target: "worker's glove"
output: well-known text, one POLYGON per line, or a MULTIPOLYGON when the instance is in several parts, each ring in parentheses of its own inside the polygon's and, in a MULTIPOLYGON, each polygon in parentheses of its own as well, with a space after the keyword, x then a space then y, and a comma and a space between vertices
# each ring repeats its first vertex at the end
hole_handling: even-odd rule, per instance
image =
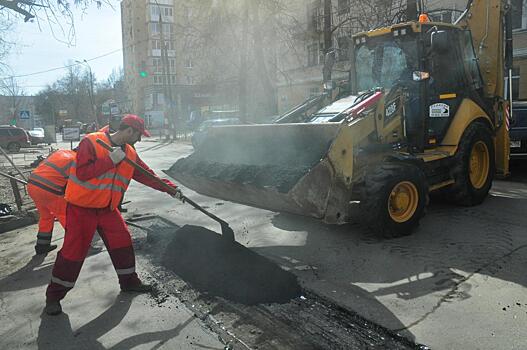
POLYGON ((116 165, 122 161, 126 156, 124 151, 119 147, 115 148, 114 149, 109 155, 113 163, 116 165))
POLYGON ((179 188, 174 188, 172 192, 170 194, 172 197, 177 199, 183 202, 185 202, 185 198, 182 192, 179 188))

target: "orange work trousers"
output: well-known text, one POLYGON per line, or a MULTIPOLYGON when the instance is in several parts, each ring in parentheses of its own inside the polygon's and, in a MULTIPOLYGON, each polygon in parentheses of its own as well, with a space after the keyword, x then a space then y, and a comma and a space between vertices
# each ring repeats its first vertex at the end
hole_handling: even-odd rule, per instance
POLYGON ((39 213, 39 226, 37 238, 37 244, 49 244, 51 241, 55 218, 59 221, 63 228, 66 226, 66 206, 67 204, 63 196, 58 195, 51 193, 32 184, 28 184, 27 189, 28 189, 28 193, 33 200, 39 213))

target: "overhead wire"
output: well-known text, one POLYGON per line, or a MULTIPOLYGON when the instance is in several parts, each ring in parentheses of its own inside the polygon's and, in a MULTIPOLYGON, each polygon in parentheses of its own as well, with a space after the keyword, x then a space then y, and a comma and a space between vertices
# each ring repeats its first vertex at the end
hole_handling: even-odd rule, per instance
MULTIPOLYGON (((59 70, 65 69, 83 64, 81 63, 72 63, 72 64, 60 66, 61 67, 56 67, 41 71, 34 72, 25 74, 12 75, 8 76, 0 77, 0 80, 5 80, 14 78, 18 78, 32 76, 42 74, 59 70)), ((150 40, 149 38, 147 39, 140 40, 131 44, 118 49, 113 50, 92 58, 86 59, 87 63, 116 53, 128 48, 146 41, 150 40)))
MULTIPOLYGON (((75 66, 80 65, 80 63, 75 63, 71 64, 58 67, 52 68, 46 70, 23 74, 0 77, 0 80, 5 80, 14 78, 18 78, 32 76, 46 73, 55 71, 69 68, 75 66)), ((105 57, 123 50, 124 49, 120 48, 92 58, 85 60, 89 62, 105 57)))

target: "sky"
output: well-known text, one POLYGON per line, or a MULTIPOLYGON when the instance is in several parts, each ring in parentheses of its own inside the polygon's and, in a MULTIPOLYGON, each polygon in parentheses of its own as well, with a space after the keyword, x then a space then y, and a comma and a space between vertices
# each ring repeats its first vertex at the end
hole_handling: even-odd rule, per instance
MULTIPOLYGON (((111 74, 112 70, 122 66, 122 46, 120 8, 120 2, 114 0, 113 8, 107 7, 99 9, 95 6, 91 7, 84 13, 79 10, 74 10, 75 16, 76 38, 74 46, 70 46, 53 38, 51 31, 46 26, 39 29, 38 24, 29 22, 25 23, 20 18, 8 39, 17 43, 16 47, 11 50, 7 63, 13 72, 8 75, 24 75, 47 70, 64 66, 77 60, 82 61, 86 59, 91 67, 93 73, 97 80, 104 80, 111 74), (117 50, 118 51, 101 58, 91 59, 117 50)), ((24 90, 27 95, 33 95, 65 74, 66 69, 60 69, 51 72, 16 78, 19 84, 24 90)))

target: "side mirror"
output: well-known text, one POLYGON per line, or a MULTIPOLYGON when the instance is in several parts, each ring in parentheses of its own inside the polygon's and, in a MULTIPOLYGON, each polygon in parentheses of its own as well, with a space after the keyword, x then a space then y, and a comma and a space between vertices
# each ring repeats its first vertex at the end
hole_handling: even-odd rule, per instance
POLYGON ((431 47, 433 52, 442 53, 443 53, 447 52, 450 47, 449 42, 449 36, 447 32, 445 31, 435 31, 431 33, 430 41, 431 39, 431 47))
POLYGON ((334 91, 332 90, 336 89, 336 84, 335 82, 331 80, 331 81, 324 82, 323 87, 324 87, 324 91, 334 91))

